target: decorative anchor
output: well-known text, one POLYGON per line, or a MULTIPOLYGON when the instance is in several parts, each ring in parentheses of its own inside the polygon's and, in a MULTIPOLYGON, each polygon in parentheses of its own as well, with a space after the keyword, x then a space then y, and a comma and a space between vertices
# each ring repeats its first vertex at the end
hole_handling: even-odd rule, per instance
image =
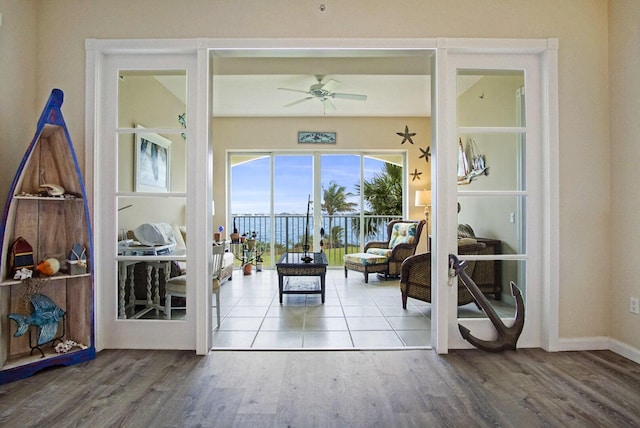
POLYGON ((495 341, 490 341, 479 339, 472 335, 469 329, 459 324, 459 329, 462 337, 476 347, 483 350, 491 352, 499 352, 508 349, 515 350, 517 341, 524 327, 525 309, 521 291, 512 280, 510 283, 511 293, 516 301, 516 311, 513 325, 509 328, 504 324, 488 300, 465 271, 466 264, 463 260, 461 263, 455 255, 449 254, 449 264, 455 275, 459 276, 465 286, 473 296, 476 303, 485 312, 497 331, 498 337, 495 341))

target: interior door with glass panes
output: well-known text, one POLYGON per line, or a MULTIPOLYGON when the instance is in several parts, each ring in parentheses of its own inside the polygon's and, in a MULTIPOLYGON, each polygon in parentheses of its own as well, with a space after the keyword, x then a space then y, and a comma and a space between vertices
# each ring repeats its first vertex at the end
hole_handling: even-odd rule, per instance
POLYGON ((102 232, 100 255, 100 288, 99 314, 104 347, 162 349, 195 349, 195 284, 202 282, 189 268, 186 237, 189 233, 188 157, 193 155, 189 148, 189 100, 195 74, 195 55, 107 55, 103 65, 102 96, 104 103, 100 140, 96 153, 97 184, 96 219, 102 232))
MULTIPOLYGON (((487 299, 490 307, 507 327, 514 323, 517 302, 511 293, 510 282, 515 283, 525 299, 525 325, 518 342, 519 347, 540 346, 540 323, 542 283, 540 250, 542 233, 541 210, 541 138, 539 57, 532 55, 487 55, 453 55, 449 57, 449 75, 455 107, 455 127, 448 149, 455 161, 457 209, 451 214, 457 216, 456 244, 458 259, 468 261, 466 272, 487 299)), ((455 300, 448 306, 455 309, 449 318, 449 348, 468 347, 469 343, 462 338, 458 325, 468 328, 473 336, 481 340, 493 341, 497 338, 496 329, 487 317, 487 310, 480 307, 462 281, 458 280, 455 300)))

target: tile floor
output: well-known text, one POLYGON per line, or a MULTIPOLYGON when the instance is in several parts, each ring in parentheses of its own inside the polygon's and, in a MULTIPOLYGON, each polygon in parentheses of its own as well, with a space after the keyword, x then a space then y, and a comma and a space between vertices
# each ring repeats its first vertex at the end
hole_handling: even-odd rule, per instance
POLYGON ((239 271, 234 272, 233 281, 223 283, 220 291, 221 305, 221 325, 213 334, 214 349, 224 348, 245 349, 381 349, 430 346, 430 304, 412 299, 405 312, 402 307, 398 280, 379 280, 374 273, 369 275, 369 284, 365 284, 362 273, 349 272, 349 278, 344 278, 344 269, 329 269, 326 276, 326 297, 323 305, 319 294, 284 294, 282 306, 278 297, 278 279, 275 270, 265 270, 245 276, 239 271))
MULTIPOLYGON (((213 332, 213 349, 395 349, 411 347, 425 348, 430 346, 431 336, 431 305, 418 300, 410 299, 406 310, 402 309, 399 281, 395 279, 383 280, 370 273, 369 283, 365 285, 362 273, 349 272, 349 278, 344 278, 344 269, 329 269, 326 278, 326 297, 323 305, 319 294, 301 295, 284 295, 282 306, 278 298, 278 279, 275 270, 265 270, 245 276, 239 271, 234 271, 233 280, 225 282, 220 289, 221 307, 221 326, 213 332)), ((466 316, 480 315, 474 307, 464 308, 466 316)))

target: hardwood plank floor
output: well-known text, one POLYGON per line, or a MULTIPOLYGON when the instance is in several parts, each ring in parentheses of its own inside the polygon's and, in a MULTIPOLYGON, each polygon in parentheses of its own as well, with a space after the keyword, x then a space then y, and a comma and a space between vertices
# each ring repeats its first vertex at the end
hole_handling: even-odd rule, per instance
POLYGON ((456 351, 442 357, 429 350, 351 351, 328 352, 324 351, 218 351, 204 358, 185 351, 108 350, 101 352, 95 360, 75 366, 50 369, 14 383, 0 386, 0 426, 13 427, 152 427, 482 427, 486 426, 523 427, 640 427, 640 366, 609 351, 548 353, 536 348, 495 354, 474 350, 456 351))

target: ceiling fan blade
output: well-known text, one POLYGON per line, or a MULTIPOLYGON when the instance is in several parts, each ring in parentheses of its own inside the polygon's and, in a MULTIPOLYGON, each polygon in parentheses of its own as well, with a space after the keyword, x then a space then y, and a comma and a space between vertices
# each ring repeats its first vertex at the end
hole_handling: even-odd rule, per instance
POLYGON ((332 98, 345 99, 356 100, 363 101, 367 100, 367 96, 365 95, 355 94, 337 93, 333 93, 330 95, 332 98))
POLYGON ((327 82, 323 83, 322 89, 330 93, 331 92, 342 84, 338 81, 334 79, 329 79, 327 82))
POLYGON ((301 99, 288 104, 284 105, 284 107, 289 107, 303 102, 307 100, 313 99, 315 97, 308 97, 301 99))
POLYGON ((283 90, 297 92, 308 94, 310 92, 303 90, 294 89, 288 88, 278 88, 276 89, 283 90))
POLYGON ((330 110, 336 111, 336 106, 327 98, 323 98, 322 100, 324 105, 329 107, 330 110))

